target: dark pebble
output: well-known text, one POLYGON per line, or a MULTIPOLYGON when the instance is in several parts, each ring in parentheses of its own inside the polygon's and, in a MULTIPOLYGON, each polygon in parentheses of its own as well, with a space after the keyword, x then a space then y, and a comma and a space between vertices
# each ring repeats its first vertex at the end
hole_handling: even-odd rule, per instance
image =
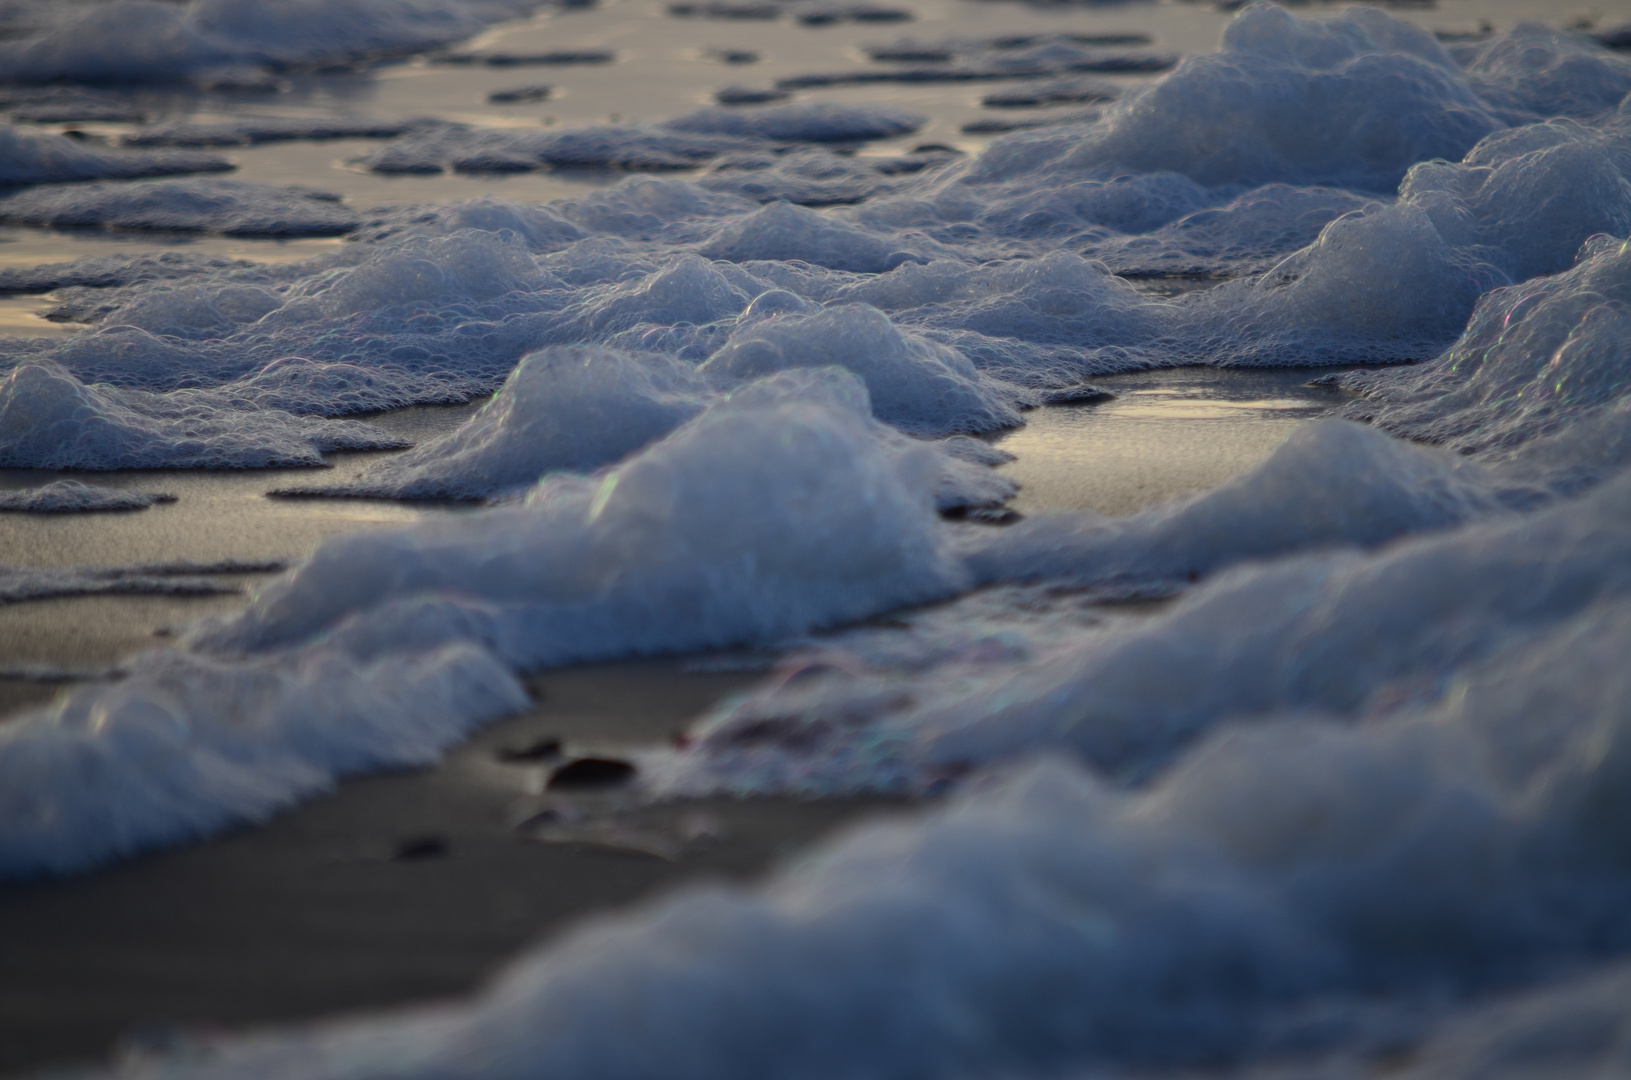
POLYGON ((1006 507, 953 507, 941 512, 941 518, 950 521, 963 521, 978 524, 998 526, 1011 525, 1023 519, 1023 515, 1016 511, 1006 507))
POLYGON ((446 857, 452 852, 447 839, 436 836, 422 836, 406 839, 398 844, 390 857, 391 861, 405 862, 410 861, 421 861, 446 857))
POLYGON ((545 85, 535 85, 494 91, 488 94, 487 99, 489 103, 500 104, 527 103, 545 100, 549 97, 552 87, 545 85))
POLYGON ((788 90, 730 86, 715 92, 715 101, 722 105, 732 106, 755 105, 787 100, 793 95, 788 90))
POLYGON ((591 790, 620 786, 629 782, 635 777, 637 770, 629 763, 613 759, 597 758, 579 758, 561 766, 553 772, 546 786, 546 790, 591 790))
POLYGON ((1082 384, 1077 386, 1048 391, 1044 395, 1045 404, 1077 404, 1098 403, 1112 400, 1117 396, 1110 391, 1092 384, 1082 384))

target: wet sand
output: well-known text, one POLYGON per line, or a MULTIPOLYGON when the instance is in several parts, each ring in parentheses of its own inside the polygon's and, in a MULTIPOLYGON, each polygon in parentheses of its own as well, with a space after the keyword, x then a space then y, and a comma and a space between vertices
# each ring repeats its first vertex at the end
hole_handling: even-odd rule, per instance
POLYGON ((748 879, 846 821, 879 811, 881 803, 710 802, 615 815, 616 792, 548 797, 555 806, 591 808, 603 824, 569 838, 539 839, 512 824, 539 810, 547 763, 500 761, 499 752, 565 736, 565 749, 601 748, 666 739, 714 699, 751 681, 752 675, 690 673, 675 660, 563 671, 533 679, 537 708, 480 735, 436 770, 361 779, 265 825, 186 849, 149 856, 93 875, 0 889, 0 1073, 105 1060, 123 1038, 128 1047, 192 1027, 255 1026, 467 993, 525 946, 575 921, 686 883, 748 879))

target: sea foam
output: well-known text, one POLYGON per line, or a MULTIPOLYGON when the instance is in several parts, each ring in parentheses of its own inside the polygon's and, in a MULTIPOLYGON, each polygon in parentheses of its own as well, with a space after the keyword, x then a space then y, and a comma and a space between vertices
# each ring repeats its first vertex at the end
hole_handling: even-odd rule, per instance
MULTIPOLYGON (((1619 660, 1631 625, 1624 603, 1591 608, 1468 669, 1456 695, 1354 727, 1292 718, 1218 732, 1147 789, 1123 792, 1059 761, 1037 765, 920 817, 872 826, 840 838, 757 890, 703 888, 580 928, 520 961, 470 1003, 205 1044, 209 1052, 144 1064, 177 1076, 520 1076, 540 1068, 555 1076, 814 1077, 859 1071, 946 1076, 964 1070, 1027 1076, 1279 1061, 1343 1047, 1380 1056, 1495 988, 1571 973, 1579 962, 1611 955, 1625 939, 1621 739, 1627 686, 1619 660)), ((1619 1014, 1611 978, 1548 999, 1587 1017, 1619 1014)), ((1485 1064, 1532 1060, 1533 1049, 1463 1036, 1485 1064)))

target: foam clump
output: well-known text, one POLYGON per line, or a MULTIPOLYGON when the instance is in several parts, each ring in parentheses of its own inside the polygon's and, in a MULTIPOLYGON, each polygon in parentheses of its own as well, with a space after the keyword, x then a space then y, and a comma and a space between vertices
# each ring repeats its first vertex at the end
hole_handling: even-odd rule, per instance
POLYGON ((301 188, 223 180, 165 180, 133 183, 39 187, 0 199, 0 221, 63 228, 153 229, 171 231, 205 231, 236 235, 287 236, 325 236, 345 233, 359 225, 359 218, 331 195, 301 188))
POLYGON ((129 255, 93 256, 63 262, 27 267, 0 267, 0 292, 43 292, 68 288, 93 288, 101 290, 160 281, 169 281, 227 271, 241 271, 256 266, 249 260, 177 251, 161 251, 129 255))
POLYGON ((551 167, 601 167, 644 170, 689 169, 722 155, 767 149, 780 142, 855 142, 887 138, 916 130, 924 121, 919 117, 886 107, 822 105, 775 105, 762 108, 708 108, 652 126, 600 125, 530 130, 513 128, 480 129, 458 124, 428 125, 393 140, 358 160, 370 170, 386 173, 487 172, 529 171, 551 167))
POLYGON ((11 124, 0 124, 0 184, 9 186, 104 179, 120 179, 231 170, 232 164, 219 156, 191 151, 157 151, 105 150, 87 146, 61 135, 25 131, 11 124))
POLYGON ((923 261, 923 249, 935 250, 933 242, 922 239, 905 248, 888 236, 819 212, 781 202, 773 202, 745 217, 725 223, 698 249, 704 256, 736 262, 797 260, 838 270, 872 273, 888 270, 906 262, 923 261))
POLYGON ((351 138, 391 138, 436 125, 436 121, 416 120, 384 120, 363 116, 335 117, 241 117, 217 121, 174 120, 145 126, 120 138, 121 145, 144 147, 206 147, 251 145, 273 141, 351 138))
POLYGON ((702 410, 706 390, 691 366, 659 355, 635 356, 597 347, 551 347, 523 358, 494 398, 457 430, 367 468, 342 487, 294 489, 303 494, 321 493, 396 498, 478 499, 530 487, 552 471, 587 472, 614 462, 667 434, 702 410))
POLYGON ((896 109, 879 106, 851 106, 826 103, 787 104, 752 107, 709 107, 664 122, 662 126, 675 131, 745 137, 775 141, 802 142, 860 142, 894 137, 916 131, 925 122, 923 117, 896 109))
POLYGON ((103 862, 259 821, 352 773, 427 764, 479 725, 524 707, 528 697, 510 673, 477 648, 454 646, 363 663, 323 649, 255 661, 223 663, 172 652, 147 653, 128 664, 122 681, 72 690, 44 709, 10 720, 0 730, 0 880, 82 871, 103 862))
POLYGON ((1521 23, 1509 32, 1483 40, 1450 45, 1448 51, 1466 70, 1470 84, 1498 115, 1504 114, 1510 123, 1521 123, 1541 117, 1563 116, 1589 119, 1614 110, 1631 90, 1631 62, 1581 35, 1563 33, 1532 23, 1521 23))
POLYGON ((496 233, 507 229, 521 238, 532 253, 549 253, 562 249, 589 235, 584 228, 560 215, 555 208, 523 204, 495 197, 483 197, 444 205, 383 208, 370 211, 352 239, 375 243, 407 235, 441 236, 467 229, 496 233))
POLYGON ((0 511, 44 513, 67 513, 132 510, 144 509, 156 504, 176 501, 175 495, 92 485, 71 479, 55 481, 37 488, 0 491, 0 511))
POLYGON ((18 468, 110 470, 138 468, 251 468, 323 464, 322 452, 340 449, 383 449, 403 446, 399 438, 365 424, 298 417, 274 410, 248 411, 237 409, 207 393, 159 395, 83 383, 52 363, 32 363, 15 368, 0 381, 0 466, 18 468))
POLYGON ((1324 228, 1339 217, 1367 208, 1366 198, 1341 189, 1273 184, 1252 189, 1221 206, 1196 210, 1148 232, 1135 231, 1088 240, 1080 250, 1120 274, 1239 275, 1269 271, 1279 260, 1315 242, 1324 228))
POLYGON ((214 73, 250 65, 300 65, 376 54, 416 50, 467 37, 492 22, 518 15, 532 5, 510 0, 192 0, 186 6, 143 0, 116 0, 108 4, 86 7, 17 40, 0 43, 0 77, 19 82, 211 82, 214 73))
MULTIPOLYGON (((754 891, 720 887, 675 896, 577 930, 524 958, 467 1004, 213 1043, 204 1076, 341 1075, 389 1070, 404 1076, 492 1076, 493 1062, 521 1061, 552 1075, 673 1075, 688 1076, 808 1078, 880 1070, 892 1075, 1030 1075, 1267 1066, 1338 1050, 1378 1058, 1458 1015, 1494 1020, 1477 998, 1560 975, 1616 951, 1625 931, 1624 800, 1626 682, 1617 658, 1631 642, 1631 618, 1624 603, 1594 608, 1499 652, 1441 701, 1350 726, 1293 718, 1231 728, 1214 735, 1148 788, 1124 792, 1060 761, 1033 765, 926 814, 849 832, 754 891), (631 999, 662 1004, 629 1013, 631 999)), ((1591 1059, 1572 1024, 1562 1042, 1503 1047, 1520 1061, 1591 1059)), ((1573 984, 1587 1019, 1622 1013, 1612 980, 1573 984)), ((1479 1040, 1437 1045, 1494 1050, 1471 1060, 1506 1062, 1499 1032, 1482 1028, 1479 1040)))
POLYGON ((523 172, 556 167, 598 167, 637 170, 688 169, 721 154, 754 146, 753 140, 727 134, 680 131, 666 128, 604 125, 539 129, 504 128, 482 129, 448 123, 401 136, 359 159, 359 163, 373 171, 394 174, 423 174, 453 171, 477 173, 523 172))
POLYGON ((1628 328, 1620 307, 1630 295, 1631 256, 1622 241, 1600 236, 1584 246, 1577 264, 1565 273, 1490 292, 1479 304, 1462 337, 1439 358, 1416 369, 1395 373, 1354 373, 1343 380, 1367 395, 1348 410, 1396 433, 1513 464, 1568 491, 1614 473, 1631 459, 1624 435, 1626 415, 1631 406, 1622 347, 1628 328))
MULTIPOLYGON (((172 596, 232 594, 241 591, 235 584, 220 580, 222 575, 272 572, 284 568, 280 563, 223 560, 211 563, 179 562, 125 566, 34 567, 0 567, 0 602, 10 603, 68 597, 98 595, 149 595, 172 596)), ((92 498, 101 501, 103 496, 83 496, 73 485, 104 493, 113 490, 80 484, 76 481, 60 481, 41 490, 54 492, 48 497, 54 502, 92 498)), ((152 502, 174 501, 172 496, 153 495, 152 502)), ((129 496, 147 494, 122 490, 112 494, 129 496)))
MULTIPOLYGON (((867 386, 874 415, 897 429, 920 436, 987 432, 1019 424, 1014 392, 983 375, 958 351, 896 327, 881 311, 859 304, 835 306, 812 314, 775 313, 767 317, 752 309, 745 312, 740 329, 700 368, 703 376, 724 387, 792 368, 819 368, 834 364, 852 370, 867 386)), ((755 308, 768 309, 777 294, 769 293, 755 301, 755 308)))
POLYGON ((1018 134, 995 143, 969 173, 969 180, 1021 180, 1028 176, 1107 178, 1117 171, 1176 172, 1207 186, 1269 183, 1322 184, 1386 193, 1419 161, 1460 159, 1482 138, 1511 124, 1559 115, 1600 116, 1618 103, 1631 86, 1631 64, 1588 42, 1525 26, 1477 47, 1464 71, 1427 32, 1370 8, 1358 8, 1326 20, 1299 20, 1274 5, 1252 4, 1229 24, 1221 52, 1188 58, 1174 73, 1106 110, 1101 123, 1062 134, 1056 128, 1018 134))
POLYGON ((978 266, 958 260, 942 259, 898 266, 892 273, 844 284, 834 298, 878 306, 906 325, 920 325, 938 330, 974 332, 990 338, 1042 344, 1067 344, 1084 351, 1104 345, 1135 344, 1167 329, 1175 313, 1108 272, 1103 264, 1057 249, 1037 258, 1007 260, 978 266))
POLYGON ((324 543, 302 567, 262 591, 243 614, 196 634, 196 646, 212 651, 278 649, 324 636, 369 654, 455 639, 481 641, 512 665, 529 668, 591 659, 707 648, 765 640, 943 595, 959 586, 933 505, 942 465, 933 448, 903 439, 874 422, 863 384, 843 371, 786 374, 745 386, 664 439, 597 477, 547 476, 524 503, 418 530, 353 534, 324 543))
POLYGON ((534 293, 550 284, 550 277, 531 259, 515 237, 466 230, 439 237, 411 237, 389 248, 367 252, 365 258, 347 271, 308 279, 289 291, 286 299, 273 316, 269 326, 294 326, 318 319, 335 319, 384 309, 447 299, 492 300, 516 292, 534 293))
POLYGON ((698 185, 713 191, 728 192, 761 202, 784 201, 806 205, 857 203, 904 187, 903 179, 956 160, 959 155, 936 149, 922 150, 891 158, 861 157, 836 153, 821 147, 805 147, 794 150, 772 149, 728 153, 714 159, 696 181, 698 185))
MULTIPOLYGON (((1205 184, 1316 183, 1384 192, 1394 186, 1413 162, 1436 157, 1458 159, 1482 137, 1502 126, 1461 78, 1457 68, 1429 33, 1370 8, 1357 8, 1328 20, 1297 20, 1279 7, 1256 3, 1240 13, 1226 29, 1222 52, 1188 58, 1169 76, 1110 108, 1086 138, 1065 143, 1049 168, 1093 175, 1092 170, 1117 166, 1145 172, 1173 171, 1205 184), (1219 130, 1232 133, 1226 141, 1215 138, 1219 130)), ((982 172, 1017 177, 1027 166, 1027 136, 987 152, 982 172)))
MULTIPOLYGON (((669 784, 678 790, 853 792, 879 789, 921 791, 975 768, 1043 752, 1066 752, 1108 775, 1136 782, 1161 770, 1185 746, 1228 719, 1284 713, 1348 716, 1438 694, 1451 675, 1511 642, 1568 623, 1595 602, 1622 603, 1627 589, 1624 512, 1631 485, 1620 479, 1587 499, 1520 516, 1501 514, 1488 492, 1456 481, 1446 465, 1426 466, 1438 479, 1414 489, 1409 471, 1355 489, 1299 516, 1262 514, 1250 540, 1231 539, 1237 559, 1281 555, 1278 561, 1244 565, 1199 588, 1168 614, 1110 635, 1082 635, 1066 647, 995 663, 953 660, 922 673, 883 665, 875 675, 807 682, 728 710, 698 732, 694 750, 677 757, 669 784), (1425 529, 1428 535, 1366 555, 1344 552, 1284 558, 1310 548, 1382 541, 1425 529), (1545 579, 1511 571, 1511 567, 1545 565, 1545 579)), ((1034 539, 1053 533, 1041 547, 1063 562, 1080 553, 1076 572, 1113 574, 1131 562, 1164 569, 1186 543, 1217 556, 1183 527, 1216 526, 1220 536, 1234 523, 1228 506, 1251 481, 1171 511, 1073 531, 1046 523, 1013 539, 1001 532, 971 558, 977 580, 1027 574, 1034 539)), ((1283 463, 1263 470, 1263 487, 1287 469, 1283 463)), ((1292 485, 1274 510, 1303 498, 1292 485)), ((866 665, 838 661, 835 670, 864 670, 866 665)))

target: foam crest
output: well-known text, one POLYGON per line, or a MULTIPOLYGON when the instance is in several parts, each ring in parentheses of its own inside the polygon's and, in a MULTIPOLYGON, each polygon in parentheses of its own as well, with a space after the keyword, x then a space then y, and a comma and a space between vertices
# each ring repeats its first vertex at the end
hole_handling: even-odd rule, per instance
POLYGON ((897 241, 827 214, 782 202, 773 202, 742 219, 726 224, 698 250, 709 258, 741 262, 761 260, 782 261, 801 261, 837 270, 870 273, 885 271, 906 262, 923 260, 918 251, 933 244, 925 239, 903 249, 897 241))
POLYGON ((36 188, 0 199, 0 221, 65 228, 153 229, 171 231, 206 231, 237 235, 283 236, 336 235, 355 229, 360 220, 333 196, 311 190, 215 179, 211 181, 149 181, 125 185, 102 184, 36 188))
POLYGON ((1014 391, 983 376, 959 352, 894 326, 881 311, 859 304, 847 304, 806 315, 773 315, 755 320, 751 316, 701 368, 702 376, 723 387, 793 368, 819 368, 834 365, 850 369, 866 384, 874 414, 899 430, 921 435, 981 432, 1016 426, 1019 422, 1014 391))
POLYGON ((11 124, 0 124, 0 185, 15 185, 160 176, 171 174, 226 171, 232 168, 231 162, 215 155, 189 151, 165 151, 103 150, 87 146, 61 135, 25 131, 11 124))
POLYGON ((176 497, 170 494, 104 487, 70 479, 55 481, 36 488, 0 491, 0 510, 6 511, 40 513, 66 513, 133 510, 143 509, 156 504, 176 501, 176 497))
POLYGON ((845 372, 789 373, 746 386, 661 441, 598 477, 547 476, 523 504, 410 530, 347 535, 321 545, 306 564, 260 593, 242 615, 196 634, 200 648, 263 651, 323 636, 365 655, 458 640, 481 641, 514 666, 535 667, 600 658, 708 648, 769 639, 955 592, 960 580, 933 504, 944 470, 933 448, 910 442, 873 421, 864 386, 845 372))
POLYGON ((87 6, 18 40, 0 44, 0 75, 14 81, 149 82, 200 81, 207 85, 212 71, 236 65, 254 64, 297 65, 418 49, 467 37, 491 22, 514 17, 534 5, 518 0, 193 0, 185 6, 142 0, 116 0, 107 4, 87 6))
POLYGON ((258 822, 352 773, 427 764, 478 726, 526 706, 527 694, 507 671, 479 649, 456 645, 418 655, 397 655, 365 664, 326 650, 228 664, 174 652, 150 652, 128 663, 121 681, 66 692, 50 707, 8 721, 0 734, 0 880, 81 871, 100 863, 219 832, 234 825, 258 822))
POLYGON ((674 131, 728 135, 787 142, 858 142, 895 137, 916 131, 926 120, 921 116, 882 106, 853 106, 828 103, 774 105, 757 107, 709 107, 664 122, 662 126, 674 131))
POLYGON ((1146 791, 1118 792, 1059 762, 1038 765, 934 812, 849 833, 761 888, 696 890, 580 929, 525 958, 469 1004, 213 1043, 196 1076, 509 1076, 539 1068, 553 1075, 806 1078, 879 1070, 895 1075, 1035 1075, 1249 1065, 1345 1047, 1363 1054, 1398 1046, 1482 991, 1544 978, 1616 950, 1625 930, 1623 791, 1628 686, 1617 657, 1631 640, 1625 604, 1591 610, 1467 673, 1463 693, 1437 706, 1351 727, 1284 721, 1219 733, 1146 791), (1539 701, 1568 701, 1569 708, 1534 712, 1539 701))
POLYGON ((1561 33, 1533 23, 1521 23, 1509 32, 1480 42, 1468 42, 1452 47, 1453 56, 1467 70, 1470 84, 1498 115, 1504 112, 1511 123, 1549 116, 1594 117, 1616 108, 1631 90, 1631 63, 1582 35, 1561 33))
POLYGON ((1621 241, 1601 236, 1586 245, 1577 264, 1565 273, 1490 292, 1480 303, 1460 340, 1433 362, 1402 372, 1351 374, 1342 380, 1368 396, 1348 409, 1400 434, 1503 461, 1564 490, 1574 490, 1613 474, 1631 459, 1625 436, 1625 415, 1631 407, 1623 345, 1628 329, 1622 306, 1631 294, 1631 256, 1621 241))
POLYGON ((491 401, 455 431, 371 466, 345 485, 287 489, 284 493, 353 495, 394 498, 478 499, 530 487, 551 471, 585 472, 612 463, 662 437, 700 412, 707 392, 691 366, 658 355, 636 356, 596 347, 553 347, 525 356, 491 401))
POLYGON ((1513 519, 1506 505, 1532 503, 1533 494, 1439 452, 1410 447, 1354 425, 1327 421, 1306 427, 1259 469, 1204 496, 1116 521, 1049 515, 967 538, 966 556, 976 582, 1036 580, 1085 588, 1088 596, 1165 595, 1234 565, 1239 568, 1199 588, 1168 616, 1106 636, 1068 637, 1081 615, 1069 606, 1033 625, 1024 616, 1033 602, 1021 595, 1010 613, 971 610, 971 622, 991 627, 970 644, 958 630, 951 650, 932 644, 947 634, 938 621, 926 625, 924 649, 944 659, 899 663, 893 646, 869 660, 876 643, 862 640, 859 654, 840 642, 814 666, 873 675, 792 681, 725 712, 699 732, 697 750, 675 759, 674 790, 835 791, 924 789, 970 768, 1047 749, 1074 752, 1111 775, 1141 777, 1164 764, 1176 749, 1224 718, 1285 710, 1349 713, 1481 656, 1514 629, 1566 619, 1596 595, 1618 595, 1628 584, 1612 567, 1627 538, 1613 520, 1631 490, 1623 481, 1597 501, 1513 519), (1527 560, 1545 560, 1555 578, 1544 590, 1493 590, 1488 581, 1527 560), (1382 546, 1374 557, 1308 552, 1382 546), (1383 546, 1423 532, 1440 536, 1393 548, 1383 546))
POLYGON ((401 439, 363 423, 299 417, 275 410, 245 411, 207 393, 160 395, 83 383, 52 363, 34 363, 14 368, 0 383, 0 464, 12 468, 111 470, 139 468, 255 468, 323 464, 322 452, 340 449, 384 449, 402 447, 401 439))

